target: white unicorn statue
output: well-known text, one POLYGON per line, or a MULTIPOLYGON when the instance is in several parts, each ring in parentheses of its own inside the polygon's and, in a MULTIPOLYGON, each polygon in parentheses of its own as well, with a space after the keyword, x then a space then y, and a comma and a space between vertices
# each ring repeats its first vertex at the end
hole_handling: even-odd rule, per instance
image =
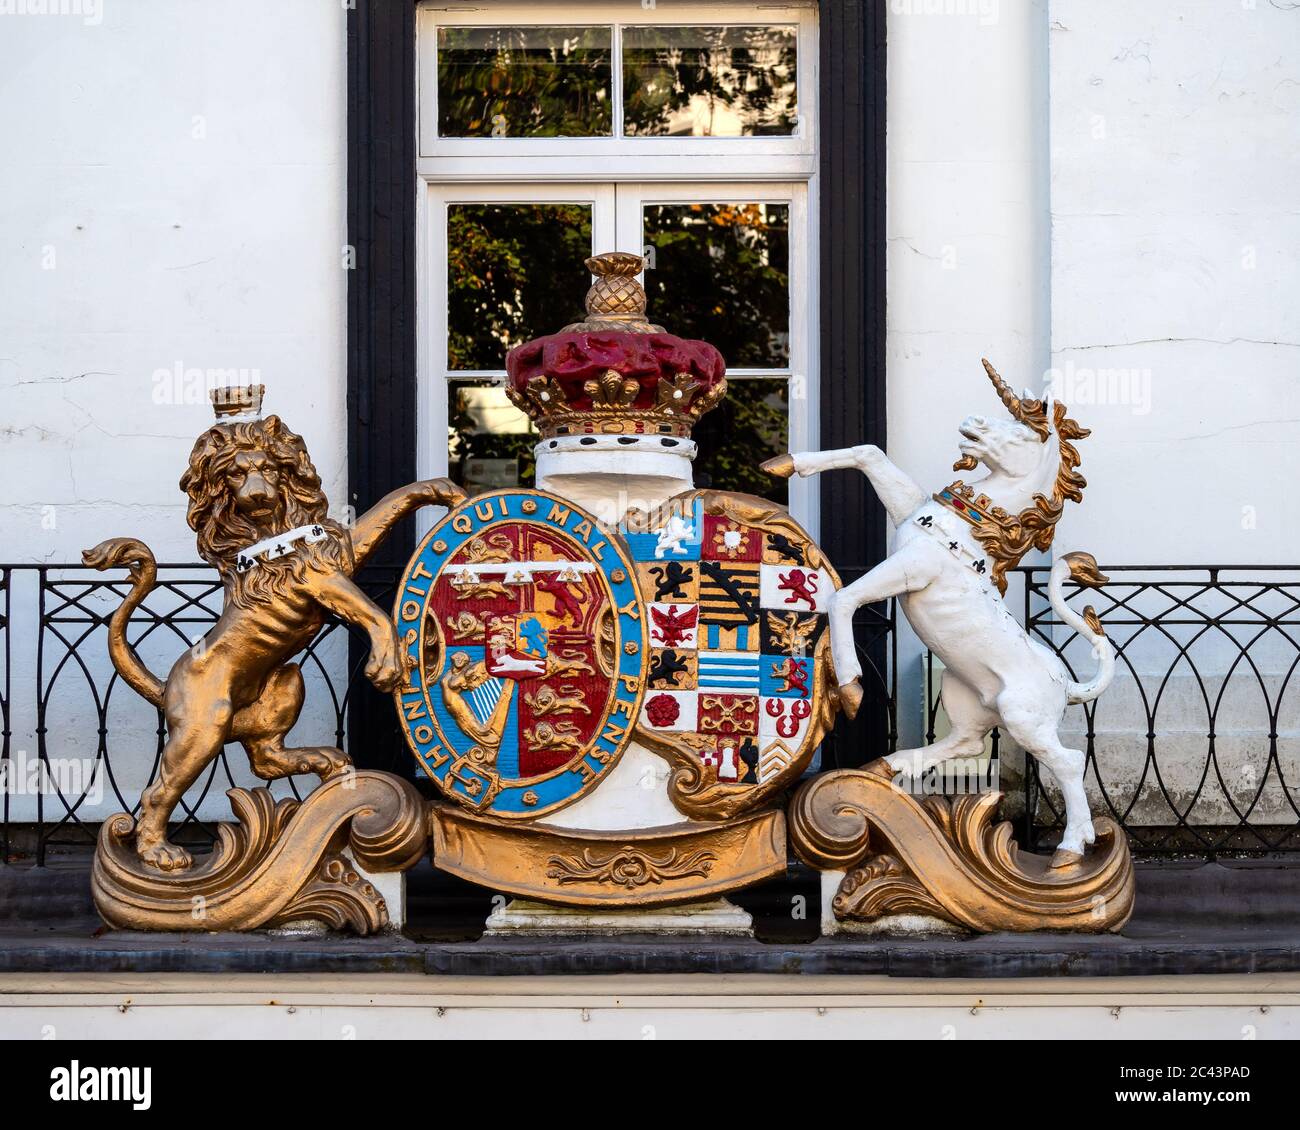
POLYGON ((1090 605, 1081 616, 1066 606, 1062 590, 1066 577, 1096 588, 1107 582, 1090 553, 1068 553, 1056 560, 1049 575, 1049 601, 1058 617, 1091 643, 1099 668, 1088 683, 1073 682, 1060 658, 1026 633, 1005 606, 1006 572, 1032 548, 1047 551, 1067 499, 1079 503, 1086 481, 1078 472, 1079 456, 1071 441, 1088 435, 1046 391, 1043 398, 1017 397, 986 359, 983 364, 1012 420, 969 416, 959 427, 961 456, 953 470, 970 471, 983 463, 989 474, 969 484, 959 479, 931 496, 919 487, 876 446, 782 455, 766 462, 763 469, 782 477, 811 475, 834 469, 856 468, 868 477, 895 528, 891 554, 857 581, 833 594, 829 617, 833 658, 844 712, 853 718, 862 700, 861 673, 852 632, 852 614, 863 605, 896 597, 918 637, 943 663, 942 700, 951 723, 951 733, 927 747, 896 752, 886 759, 893 773, 908 772, 915 779, 929 767, 954 757, 978 757, 989 730, 998 725, 1051 772, 1063 792, 1067 822, 1052 867, 1067 867, 1081 860, 1095 834, 1083 784, 1085 753, 1063 746, 1057 733, 1067 705, 1092 701, 1106 689, 1114 675, 1114 651, 1090 605))

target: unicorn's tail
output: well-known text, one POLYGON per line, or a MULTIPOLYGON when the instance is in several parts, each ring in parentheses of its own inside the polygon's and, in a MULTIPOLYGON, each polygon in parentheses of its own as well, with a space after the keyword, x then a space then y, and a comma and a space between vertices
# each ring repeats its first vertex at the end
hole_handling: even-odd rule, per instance
POLYGON ((1095 699, 1107 689, 1114 677, 1114 649, 1106 635, 1099 618, 1091 605, 1086 606, 1081 616, 1073 611, 1064 600, 1063 583, 1067 576, 1078 583, 1091 587, 1099 588, 1109 580, 1101 573, 1094 556, 1083 552, 1073 552, 1058 558, 1051 570, 1048 588, 1048 595, 1052 608, 1061 620, 1093 645, 1093 655, 1098 661, 1098 668, 1093 678, 1085 683, 1068 682, 1068 700, 1070 704, 1086 703, 1095 699))

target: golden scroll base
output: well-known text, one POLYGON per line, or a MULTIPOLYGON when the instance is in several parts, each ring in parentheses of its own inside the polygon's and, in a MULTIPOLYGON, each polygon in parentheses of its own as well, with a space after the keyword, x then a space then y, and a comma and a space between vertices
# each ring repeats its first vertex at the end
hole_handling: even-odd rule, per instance
POLYGON ((797 792, 790 804, 790 842, 801 860, 822 870, 848 870, 831 905, 836 919, 870 921, 889 914, 928 914, 977 932, 1051 930, 1098 932, 1121 930, 1133 910, 1134 872, 1125 836, 1108 818, 1096 820, 1097 841, 1082 861, 1055 870, 1047 857, 1020 853, 1009 822, 992 823, 1001 793, 919 799, 893 785, 889 766, 878 760, 862 770, 833 771, 812 779, 797 792))
POLYGON ((614 832, 579 831, 472 816, 458 808, 434 802, 429 810, 434 864, 441 869, 475 883, 525 898, 577 907, 647 907, 709 899, 784 872, 786 865, 786 819, 779 810, 753 814, 718 824, 689 824, 614 832))
POLYGON ((372 872, 400 871, 416 864, 427 849, 423 799, 412 786, 389 773, 362 771, 334 777, 302 800, 275 800, 267 789, 233 789, 227 792, 239 824, 220 824, 215 849, 186 870, 164 872, 142 863, 133 849, 134 820, 124 813, 111 817, 102 825, 93 869, 92 890, 98 913, 111 927, 156 931, 239 931, 303 921, 370 935, 386 926, 390 915, 382 897, 357 871, 357 865, 372 872), (356 864, 342 854, 346 847, 356 864))

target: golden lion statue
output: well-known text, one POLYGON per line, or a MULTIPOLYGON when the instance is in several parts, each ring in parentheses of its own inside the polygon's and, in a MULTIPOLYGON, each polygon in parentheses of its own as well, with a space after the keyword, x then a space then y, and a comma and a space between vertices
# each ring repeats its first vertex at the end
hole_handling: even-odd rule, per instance
POLYGON ((167 872, 191 866, 190 854, 167 840, 168 820, 183 795, 229 740, 241 742, 258 777, 270 780, 308 771, 326 780, 350 768, 348 755, 334 747, 285 748, 284 737, 298 719, 305 693, 300 666, 287 661, 313 639, 329 612, 367 631, 372 650, 364 673, 380 691, 393 691, 406 677, 406 663, 392 621, 350 580, 399 520, 424 504, 455 505, 466 495, 446 478, 415 483, 390 493, 349 528, 327 518, 328 503, 304 443, 274 415, 260 419, 262 385, 213 391, 217 422, 197 439, 180 486, 189 496, 188 517, 201 557, 219 571, 225 589, 222 615, 201 641, 180 656, 164 682, 147 669, 125 635, 130 616, 156 584, 156 562, 149 548, 134 538, 112 538, 82 553, 84 564, 99 569, 127 566, 134 585, 109 622, 109 654, 125 682, 166 714, 167 736, 156 779, 142 792, 135 844, 139 859, 167 872))

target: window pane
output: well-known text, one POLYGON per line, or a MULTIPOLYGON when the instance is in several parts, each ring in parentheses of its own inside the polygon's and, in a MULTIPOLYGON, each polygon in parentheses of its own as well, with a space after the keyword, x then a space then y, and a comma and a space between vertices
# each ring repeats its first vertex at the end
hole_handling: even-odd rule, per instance
POLYGON ((441 27, 438 31, 438 109, 440 137, 552 137, 609 136, 612 131, 612 30, 608 27, 441 27))
POLYGON ((625 27, 623 34, 624 130, 627 136, 715 136, 792 135, 797 120, 797 30, 794 26, 700 27, 625 27))
POLYGON ((504 382, 473 381, 448 383, 449 463, 451 478, 472 494, 510 486, 532 486, 534 479, 534 446, 539 440, 527 416, 514 407, 505 395, 504 382))
POLYGON ((582 317, 582 298, 592 281, 583 261, 592 254, 592 208, 586 204, 489 204, 470 203, 448 205, 448 370, 501 370, 507 350, 536 336, 552 333, 582 317))
POLYGON ((645 205, 643 210, 645 242, 654 251, 644 278, 651 317, 681 337, 706 339, 719 348, 729 368, 782 367, 789 365, 789 205, 741 202, 731 203, 645 205))
POLYGON ((726 396, 719 405, 700 419, 691 432, 700 449, 694 467, 696 486, 760 495, 784 505, 788 502, 788 482, 760 471, 759 464, 767 458, 788 452, 788 381, 783 378, 744 378, 729 380, 726 396))

